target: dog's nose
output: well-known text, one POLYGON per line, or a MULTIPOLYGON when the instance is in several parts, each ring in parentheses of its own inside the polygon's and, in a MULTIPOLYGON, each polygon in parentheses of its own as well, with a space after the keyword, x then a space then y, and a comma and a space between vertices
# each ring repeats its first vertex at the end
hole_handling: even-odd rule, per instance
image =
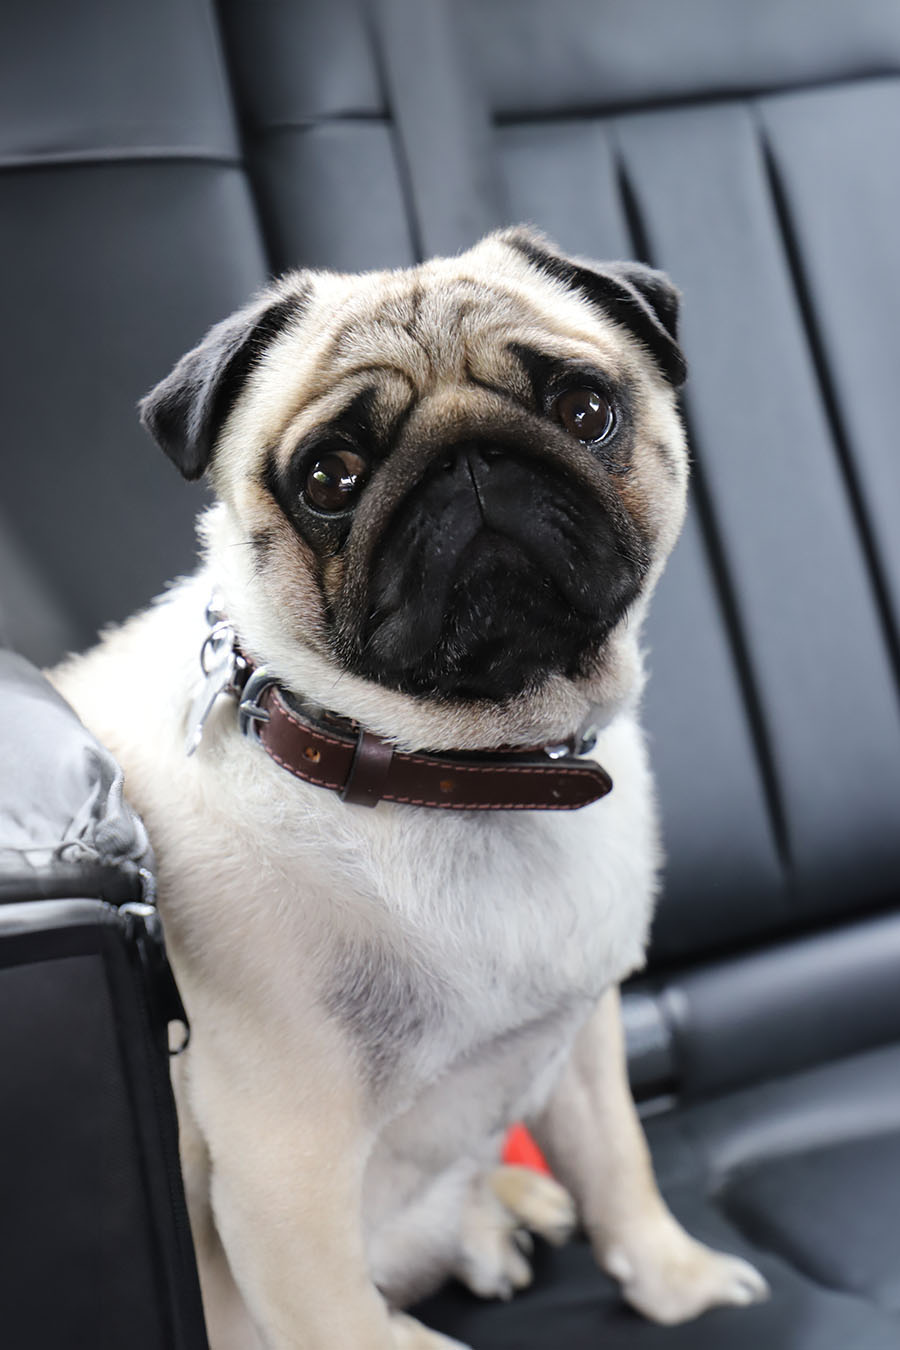
POLYGON ((450 448, 442 462, 442 468, 447 472, 451 472, 458 467, 471 471, 476 471, 480 464, 489 465, 508 456, 508 451, 503 447, 491 443, 467 442, 450 448))
POLYGON ((480 444, 472 448, 471 453, 489 463, 508 456, 508 451, 503 447, 492 444, 480 444))

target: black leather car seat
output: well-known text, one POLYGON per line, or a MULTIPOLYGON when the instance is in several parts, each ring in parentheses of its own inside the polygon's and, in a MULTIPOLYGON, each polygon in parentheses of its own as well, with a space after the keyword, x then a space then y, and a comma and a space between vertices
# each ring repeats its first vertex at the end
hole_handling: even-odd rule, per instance
POLYGON ((1 16, 0 307, 7 321, 0 375, 5 434, 0 522, 0 611, 12 640, 43 661, 140 604, 192 558, 191 521, 203 494, 186 488, 138 430, 133 403, 185 349, 271 273, 289 266, 381 267, 464 246, 491 226, 529 219, 569 250, 597 257, 637 256, 667 269, 684 290, 683 337, 692 372, 685 403, 695 458, 691 516, 654 606, 647 637, 652 675, 646 702, 669 858, 648 971, 627 1000, 633 1067, 661 1180, 675 1208, 696 1233, 755 1259, 774 1286, 772 1303, 666 1331, 632 1318, 579 1244, 540 1257, 537 1287, 510 1306, 484 1306, 452 1290, 428 1306, 435 1323, 479 1348, 579 1346, 888 1350, 900 1337, 900 463, 900 12, 892 0, 823 5, 820 0, 389 0, 167 1, 61 6, 38 0, 1 16))

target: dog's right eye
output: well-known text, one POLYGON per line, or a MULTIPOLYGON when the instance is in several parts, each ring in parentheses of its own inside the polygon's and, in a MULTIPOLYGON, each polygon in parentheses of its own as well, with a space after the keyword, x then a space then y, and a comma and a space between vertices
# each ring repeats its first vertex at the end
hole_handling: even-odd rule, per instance
POLYGON ((312 466, 307 476, 304 495, 311 506, 320 511, 331 513, 342 511, 348 507, 364 485, 368 474, 368 463, 362 456, 347 448, 341 447, 324 453, 312 466))
POLYGON ((557 396, 552 411, 557 419, 569 433, 586 444, 590 445, 606 439, 614 426, 615 419, 611 403, 594 388, 587 386, 569 387, 557 396))

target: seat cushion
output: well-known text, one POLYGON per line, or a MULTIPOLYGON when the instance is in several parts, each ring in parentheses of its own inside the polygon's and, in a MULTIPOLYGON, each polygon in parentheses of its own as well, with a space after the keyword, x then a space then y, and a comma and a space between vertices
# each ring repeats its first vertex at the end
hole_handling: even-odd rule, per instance
POLYGON ((755 1169, 728 1189, 726 1200, 728 1212, 755 1244, 772 1250, 820 1285, 858 1295, 897 1315, 900 1309, 900 1135, 892 1133, 809 1151, 802 1155, 780 1159, 755 1169))
POLYGON ((533 1287, 509 1304, 481 1302, 457 1286, 448 1287, 418 1310, 429 1324, 480 1350, 698 1350, 855 1350, 895 1350, 900 1340, 900 1047, 893 1046, 655 1117, 646 1123, 661 1186, 674 1212, 696 1237, 753 1261, 771 1283, 772 1300, 749 1309, 720 1309, 680 1328, 659 1328, 625 1308, 612 1281, 596 1269, 587 1242, 577 1241, 560 1250, 538 1249, 533 1287))

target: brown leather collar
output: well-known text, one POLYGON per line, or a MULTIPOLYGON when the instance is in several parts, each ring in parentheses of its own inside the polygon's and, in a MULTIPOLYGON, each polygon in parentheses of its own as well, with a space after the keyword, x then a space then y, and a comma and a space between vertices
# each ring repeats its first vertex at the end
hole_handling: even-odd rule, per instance
POLYGON ((598 763, 578 758, 568 746, 460 754, 397 751, 389 742, 349 721, 326 714, 312 716, 263 668, 255 669, 243 658, 248 673, 238 703, 241 729, 256 738, 271 757, 297 779, 337 792, 345 802, 372 807, 382 800, 419 806, 461 810, 573 810, 604 797, 612 788, 611 778, 598 763))

